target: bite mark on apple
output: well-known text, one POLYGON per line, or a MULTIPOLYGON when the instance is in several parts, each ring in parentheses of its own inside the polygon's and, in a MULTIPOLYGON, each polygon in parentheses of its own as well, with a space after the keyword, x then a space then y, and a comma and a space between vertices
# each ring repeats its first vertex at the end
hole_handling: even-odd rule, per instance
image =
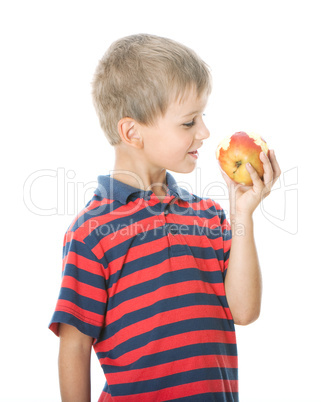
POLYGON ((261 147, 263 152, 267 155, 268 153, 268 148, 267 144, 264 139, 261 138, 258 134, 252 133, 247 133, 249 137, 253 139, 255 144, 261 147))

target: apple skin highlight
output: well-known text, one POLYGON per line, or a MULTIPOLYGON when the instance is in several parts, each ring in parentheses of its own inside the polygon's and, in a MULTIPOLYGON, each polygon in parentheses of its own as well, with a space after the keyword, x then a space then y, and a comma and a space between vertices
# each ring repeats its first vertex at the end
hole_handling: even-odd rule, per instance
POLYGON ((253 134, 247 134, 246 132, 240 131, 224 139, 217 148, 216 155, 221 169, 235 182, 243 185, 250 186, 253 184, 249 173, 246 168, 246 163, 251 163, 259 175, 262 180, 264 172, 263 168, 263 164, 260 159, 260 154, 262 151, 269 156, 269 150, 266 142, 259 135, 253 134))

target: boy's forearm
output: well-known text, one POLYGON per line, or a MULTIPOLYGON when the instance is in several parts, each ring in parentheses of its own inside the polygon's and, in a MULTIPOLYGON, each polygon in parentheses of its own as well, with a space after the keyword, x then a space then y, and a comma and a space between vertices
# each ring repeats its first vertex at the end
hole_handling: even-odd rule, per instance
POLYGON ((60 389, 62 402, 90 402, 90 360, 88 355, 84 355, 81 353, 71 355, 67 353, 59 355, 59 371, 60 389))
POLYGON ((225 289, 228 302, 235 324, 246 325, 256 320, 260 313, 262 289, 262 281, 260 267, 254 239, 253 220, 251 215, 246 215, 242 216, 231 216, 232 240, 228 268, 225 280, 225 289))
POLYGON ((89 337, 84 337, 85 342, 77 337, 80 333, 75 329, 64 324, 61 329, 60 339, 59 360, 58 358, 60 390, 62 402, 90 402, 90 393, 91 389, 90 384, 90 371, 91 343, 89 337))

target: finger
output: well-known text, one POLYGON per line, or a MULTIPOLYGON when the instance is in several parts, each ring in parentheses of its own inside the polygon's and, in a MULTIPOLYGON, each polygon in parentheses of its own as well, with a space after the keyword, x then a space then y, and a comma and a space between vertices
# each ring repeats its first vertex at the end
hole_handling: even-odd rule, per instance
POLYGON ((235 195, 237 188, 237 183, 236 183, 228 176, 226 172, 224 172, 221 168, 221 173, 224 180, 227 186, 229 193, 230 199, 232 200, 235 195))
POLYGON ((275 151, 274 150, 270 150, 270 161, 273 171, 273 184, 275 183, 280 176, 281 174, 281 170, 275 155, 275 151))
POLYGON ((221 171, 222 176, 224 180, 228 186, 229 187, 233 182, 233 181, 226 173, 223 169, 220 169, 221 171))
POLYGON ((264 184, 259 175, 253 166, 249 163, 247 163, 246 166, 246 168, 249 173, 253 183, 253 185, 252 189, 256 192, 257 192, 261 193, 264 187, 264 184))
POLYGON ((248 185, 247 186, 240 183, 236 182, 232 179, 221 169, 221 172, 222 176, 226 183, 229 190, 230 195, 234 195, 235 198, 237 192, 238 193, 242 193, 246 191, 251 188, 253 187, 248 185))
POLYGON ((263 179, 265 186, 269 189, 267 190, 271 190, 273 183, 273 170, 269 157, 263 152, 261 152, 260 155, 260 160, 262 161, 263 165, 264 174, 263 175, 263 179))

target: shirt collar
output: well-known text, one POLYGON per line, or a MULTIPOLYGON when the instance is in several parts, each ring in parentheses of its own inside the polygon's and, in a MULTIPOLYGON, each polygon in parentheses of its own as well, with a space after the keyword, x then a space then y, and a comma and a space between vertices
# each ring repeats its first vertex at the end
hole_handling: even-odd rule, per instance
MULTIPOLYGON (((123 204, 127 203, 128 199, 132 194, 137 193, 140 198, 144 198, 150 196, 152 193, 152 191, 145 191, 135 187, 131 186, 113 178, 109 175, 99 175, 98 178, 98 186, 96 190, 95 189, 95 194, 104 198, 116 200, 123 204)), ((186 190, 178 186, 173 176, 168 172, 166 174, 166 180, 169 194, 179 198, 184 201, 191 202, 196 198, 186 190)))

